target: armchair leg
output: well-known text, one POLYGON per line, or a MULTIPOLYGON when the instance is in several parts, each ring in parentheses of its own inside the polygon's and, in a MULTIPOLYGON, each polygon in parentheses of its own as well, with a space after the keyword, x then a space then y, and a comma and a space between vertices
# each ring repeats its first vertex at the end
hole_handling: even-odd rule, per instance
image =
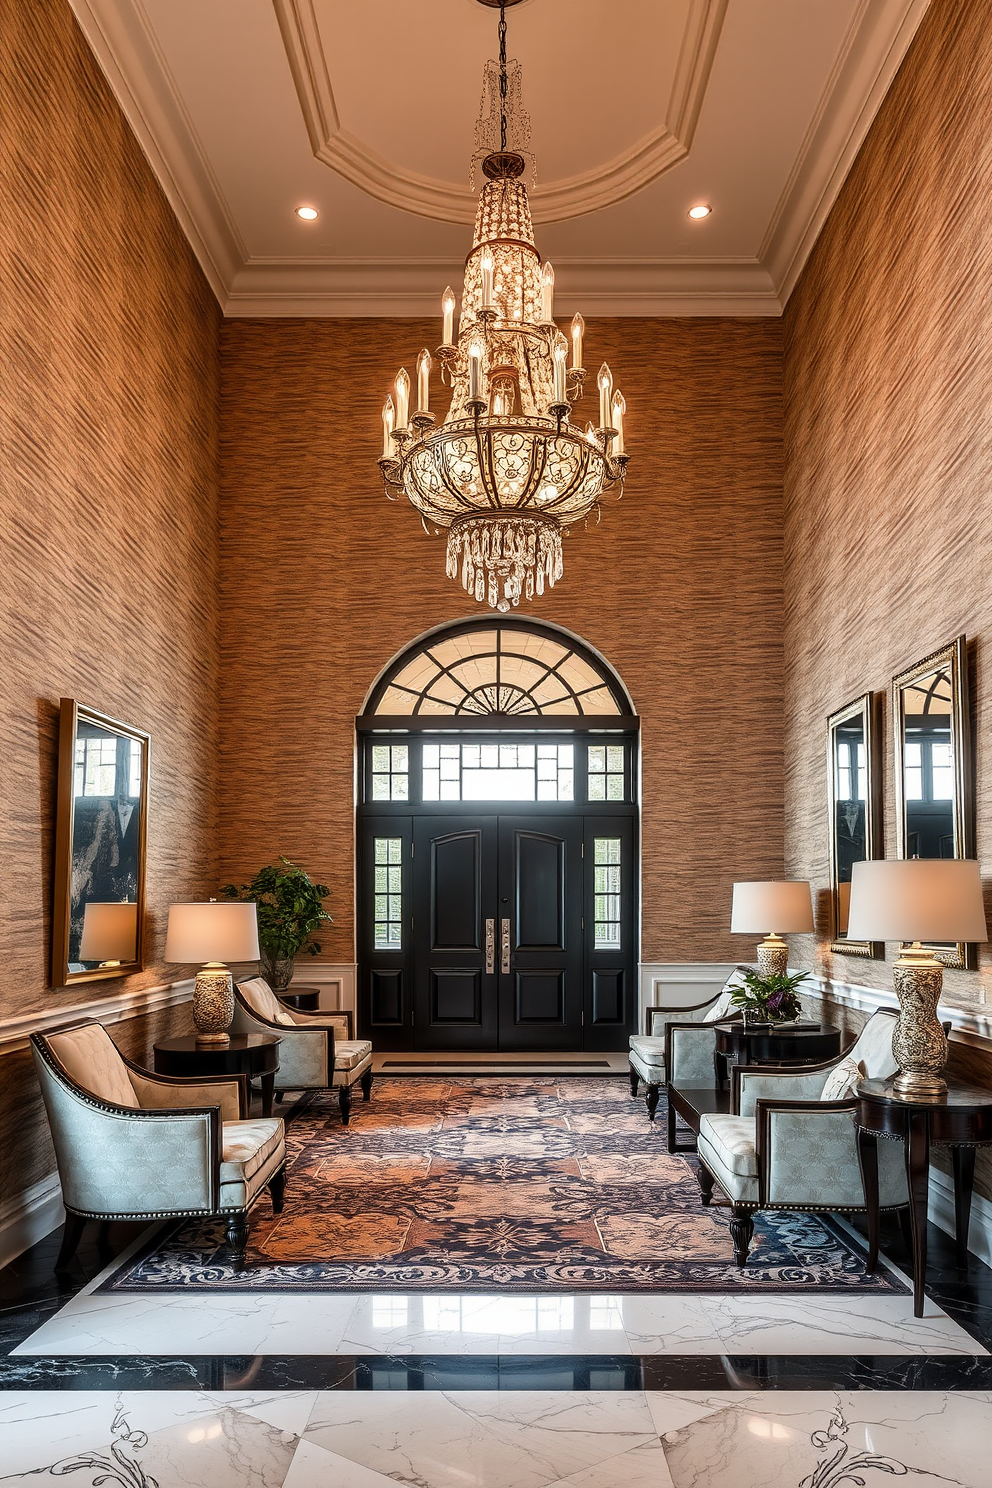
POLYGON ((363 1099, 366 1103, 370 1101, 373 1082, 373 1071, 371 1067, 363 1073, 360 1079, 360 1083, 363 1095, 363 1099))
POLYGON ((700 1162, 698 1176, 701 1192, 701 1202, 703 1207, 710 1207, 712 1200, 715 1181, 713 1174, 700 1162))
POLYGON ((630 1092, 632 1098, 636 1098, 638 1093, 639 1079, 638 1074, 631 1063, 629 1066, 630 1092))
POLYGON ((339 1107, 343 1126, 348 1126, 350 1121, 351 1107, 352 1100, 350 1087, 343 1084, 339 1087, 339 1107))
POLYGON ((654 1121, 660 1097, 660 1087, 656 1084, 647 1084, 645 1088, 645 1099, 649 1120, 654 1121))
POLYGON ((729 1225, 734 1247, 736 1265, 742 1269, 746 1265, 750 1243, 753 1236, 754 1226, 753 1219, 750 1211, 734 1205, 731 1211, 729 1225))
POLYGON ((286 1169, 284 1164, 271 1178, 268 1185, 274 1214, 279 1214, 283 1212, 286 1177, 286 1169))
POLYGON ((78 1247, 84 1228, 85 1220, 77 1215, 67 1212, 62 1243, 54 1267, 56 1273, 66 1270, 78 1247))
POLYGON ((670 1090, 668 1094, 667 1119, 667 1149, 670 1154, 674 1154, 677 1149, 677 1120, 675 1108, 671 1098, 670 1090))
POLYGON ((234 1252, 236 1269, 241 1270, 245 1268, 245 1253, 247 1246, 249 1231, 247 1216, 243 1213, 234 1213, 228 1219, 226 1229, 226 1236, 228 1243, 234 1252))

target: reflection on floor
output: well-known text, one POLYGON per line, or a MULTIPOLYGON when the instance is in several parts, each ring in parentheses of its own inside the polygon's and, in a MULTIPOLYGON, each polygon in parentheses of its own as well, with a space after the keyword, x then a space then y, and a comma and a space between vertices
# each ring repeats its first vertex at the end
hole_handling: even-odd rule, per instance
POLYGON ((294 1392, 271 1395, 197 1392, 83 1393, 68 1397, 43 1393, 0 1398, 3 1484, 27 1486, 37 1473, 146 1488, 180 1482, 188 1488, 394 1488, 398 1482, 427 1488, 677 1488, 746 1488, 750 1485, 829 1488, 854 1483, 877 1488, 894 1475, 971 1488, 987 1483, 992 1394, 796 1392, 474 1392, 426 1394, 294 1392))

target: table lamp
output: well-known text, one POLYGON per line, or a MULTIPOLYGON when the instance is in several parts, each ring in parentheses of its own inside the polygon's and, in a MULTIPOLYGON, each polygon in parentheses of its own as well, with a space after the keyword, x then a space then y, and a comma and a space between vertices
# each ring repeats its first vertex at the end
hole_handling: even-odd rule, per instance
POLYGON ((137 907, 136 903, 91 901, 85 904, 82 931, 79 949, 79 961, 96 962, 103 968, 135 963, 136 958, 137 928, 137 907))
POLYGON ((209 901, 204 903, 175 904, 170 908, 164 960, 173 963, 202 963, 194 984, 192 1012, 198 1043, 223 1045, 229 1042, 228 1030, 234 1015, 233 980, 225 962, 257 961, 259 954, 256 907, 254 902, 209 901))
POLYGON ((813 932, 814 926, 810 883, 806 881, 752 881, 735 883, 733 889, 731 932, 755 934, 765 932, 765 939, 757 946, 757 960, 762 976, 787 975, 788 947, 781 934, 813 932))
POLYGON ((848 933, 850 939, 910 942, 894 965, 893 978, 900 1011, 892 1047, 899 1071, 893 1082, 896 1091, 905 1095, 939 1095, 947 1090, 941 1074, 947 1059, 947 1041, 935 1012, 942 988, 942 965, 922 943, 984 942, 987 937, 979 863, 970 859, 864 860, 853 865, 848 933))

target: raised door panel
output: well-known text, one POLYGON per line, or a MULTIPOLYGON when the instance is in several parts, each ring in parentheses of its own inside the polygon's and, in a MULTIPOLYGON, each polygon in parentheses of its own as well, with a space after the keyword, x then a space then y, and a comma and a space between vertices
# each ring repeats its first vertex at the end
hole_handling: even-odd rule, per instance
POLYGON ((496 1047, 495 969, 487 971, 485 938, 486 916, 493 917, 496 892, 496 818, 474 819, 470 824, 459 818, 425 817, 416 819, 414 834, 414 1046, 423 1049, 480 1049, 496 1047))
POLYGON ((581 1047, 583 948, 581 930, 581 822, 564 817, 500 818, 499 890, 501 918, 509 921, 509 953, 501 956, 499 1037, 501 1049, 569 1049, 581 1047))

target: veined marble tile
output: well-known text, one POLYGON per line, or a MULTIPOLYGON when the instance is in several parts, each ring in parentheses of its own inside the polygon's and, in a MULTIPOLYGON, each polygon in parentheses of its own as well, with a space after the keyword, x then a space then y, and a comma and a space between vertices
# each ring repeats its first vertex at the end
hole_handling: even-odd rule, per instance
POLYGON ((617 1457, 610 1458, 560 1480, 548 1488, 673 1488, 662 1444, 658 1442, 649 1442, 639 1447, 633 1448, 617 1457))
POLYGON ((321 1447, 310 1441, 304 1440, 298 1445, 282 1488, 396 1488, 396 1481, 357 1462, 321 1447))
POLYGON ((726 1395, 721 1409, 712 1409, 715 1397, 706 1397, 707 1415, 662 1437, 673 1488, 794 1488, 800 1484, 863 1484, 865 1488, 883 1488, 896 1476, 913 1481, 929 1480, 946 1488, 983 1488, 989 1481, 989 1455, 992 1448, 992 1395, 876 1392, 840 1393, 769 1392, 755 1395, 726 1395))
POLYGON ((315 1408, 303 1439, 354 1460, 395 1481, 433 1488, 542 1488, 658 1440, 643 1392, 524 1392, 508 1391, 354 1396, 323 1394, 315 1408))
POLYGON ((280 1488, 299 1437, 239 1409, 239 1396, 226 1396, 221 1404, 200 1392, 140 1392, 33 1393, 29 1396, 0 1396, 0 1439, 2 1446, 0 1481, 8 1488, 36 1485, 38 1473, 71 1477, 85 1469, 93 1480, 102 1475, 106 1482, 144 1481, 140 1474, 161 1484, 176 1483, 192 1488, 280 1488), (121 1473, 120 1462, 130 1464, 130 1472, 121 1473))
POLYGON ((851 1295, 810 1295, 806 1293, 743 1298, 735 1294, 707 1300, 726 1354, 987 1354, 986 1350, 929 1299, 922 1318, 914 1318, 911 1296, 851 1295))

